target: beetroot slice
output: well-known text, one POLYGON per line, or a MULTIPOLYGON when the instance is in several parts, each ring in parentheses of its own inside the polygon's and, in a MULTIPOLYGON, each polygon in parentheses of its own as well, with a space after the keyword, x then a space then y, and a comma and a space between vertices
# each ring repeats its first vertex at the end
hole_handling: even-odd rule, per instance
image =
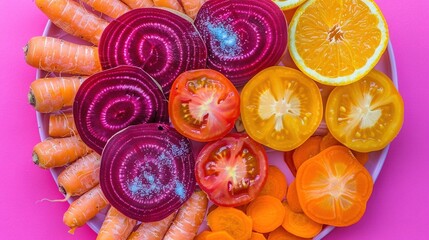
POLYGON ((179 208, 191 195, 195 188, 196 184, 194 173, 194 162, 190 141, 181 135, 173 128, 165 124, 148 123, 128 127, 114 135, 108 142, 102 154, 100 173, 100 184, 103 192, 110 204, 127 216, 140 221, 146 222, 157 221, 165 218, 179 208))
POLYGON ((206 68, 207 51, 203 40, 195 27, 190 20, 170 11, 158 8, 143 8, 130 11, 110 23, 103 32, 99 45, 99 56, 103 70, 120 65, 131 65, 141 67, 159 82, 167 96, 172 83, 179 74, 187 70, 202 68, 206 68))
POLYGON ((218 71, 222 73, 232 81, 236 87, 242 86, 255 75, 260 71, 270 66, 276 65, 285 52, 287 44, 287 24, 283 13, 273 1, 269 0, 217 0, 215 1, 208 1, 203 4, 198 13, 194 23, 197 28, 205 40, 208 52, 208 56, 207 67, 218 71))
POLYGON ((168 108, 167 101, 162 91, 156 81, 140 68, 132 66, 121 66, 94 74, 84 81, 77 92, 73 106, 73 115, 77 130, 83 141, 91 148, 100 155, 107 141, 112 135, 128 126, 142 123, 153 122, 168 122, 168 108))

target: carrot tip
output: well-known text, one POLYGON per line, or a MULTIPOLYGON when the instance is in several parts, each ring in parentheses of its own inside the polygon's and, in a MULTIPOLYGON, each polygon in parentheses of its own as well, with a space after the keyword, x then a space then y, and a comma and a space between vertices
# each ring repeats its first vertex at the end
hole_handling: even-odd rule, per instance
POLYGON ((69 233, 73 235, 76 229, 76 227, 71 228, 68 232, 69 233))
POLYGON ((32 157, 33 163, 37 165, 39 165, 37 166, 44 168, 38 164, 41 162, 39 162, 39 158, 36 152, 33 152, 32 157))
POLYGON ((28 42, 23 48, 24 56, 28 56, 27 55, 29 49, 29 47, 28 42))
POLYGON ((32 90, 30 90, 28 94, 28 100, 29 104, 33 106, 34 108, 36 105, 36 99, 32 90))

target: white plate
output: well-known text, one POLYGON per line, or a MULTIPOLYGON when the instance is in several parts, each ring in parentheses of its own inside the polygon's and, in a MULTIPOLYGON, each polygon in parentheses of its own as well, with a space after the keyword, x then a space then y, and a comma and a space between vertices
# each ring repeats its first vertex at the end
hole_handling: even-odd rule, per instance
MULTIPOLYGON (((391 43, 389 42, 387 50, 384 54, 375 68, 378 70, 383 72, 392 79, 395 86, 398 87, 397 71, 393 49, 391 43)), ((368 170, 375 182, 382 168, 387 155, 389 146, 380 151, 369 153, 369 159, 365 166, 368 170)), ((49 20, 43 33, 44 36, 48 36, 60 38, 76 43, 89 44, 79 39, 71 36, 65 33, 50 22, 49 20)), ((269 151, 268 154, 270 163, 281 168, 286 175, 288 182, 292 182, 293 176, 284 162, 282 153, 277 151, 269 151)), ((36 112, 37 121, 41 140, 48 138, 48 128, 49 114, 45 114, 36 112)), ((103 221, 106 212, 105 210, 87 223, 91 229, 98 233, 103 221)), ((321 239, 335 228, 331 226, 327 226, 313 239, 321 239)), ((63 168, 56 168, 50 170, 56 183, 59 174, 63 168)), ((38 70, 36 75, 36 79, 41 77, 54 76, 52 73, 48 73, 38 70)), ((206 224, 204 222, 200 229, 205 228, 206 224)), ((72 202, 75 198, 71 198, 68 202, 72 202)))

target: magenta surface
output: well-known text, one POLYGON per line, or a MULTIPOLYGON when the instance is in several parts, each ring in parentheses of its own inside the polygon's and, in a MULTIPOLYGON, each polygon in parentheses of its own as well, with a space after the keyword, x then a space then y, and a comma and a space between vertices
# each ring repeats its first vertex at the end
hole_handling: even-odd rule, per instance
POLYGON ((177 210, 192 194, 196 185, 193 167, 195 163, 191 147, 190 141, 181 135, 173 128, 165 124, 148 123, 131 126, 115 134, 107 143, 102 154, 100 172, 100 185, 103 192, 110 204, 127 216, 140 221, 149 222, 162 220, 177 210))
POLYGON ((207 54, 206 48, 200 35, 189 19, 163 9, 153 8, 142 8, 133 10, 127 13, 113 21, 107 26, 102 35, 100 40, 99 49, 100 60, 103 70, 120 65, 134 65, 142 68, 159 82, 167 97, 172 83, 179 74, 187 70, 205 68, 206 64, 207 54))
MULTIPOLYGON (((346 228, 336 228, 324 239, 331 240, 341 239, 354 240, 404 239, 423 240, 429 237, 429 193, 427 181, 429 166, 427 147, 429 143, 429 115, 427 111, 429 82, 427 78, 429 74, 428 62, 429 48, 427 41, 429 34, 427 14, 429 2, 421 0, 407 2, 396 0, 374 0, 383 12, 389 26, 391 40, 395 53, 399 82, 399 90, 405 101, 405 118, 403 127, 396 139, 392 142, 384 165, 375 185, 364 216, 357 224, 346 228)), ((97 238, 95 232, 86 225, 76 230, 74 235, 67 233, 68 227, 63 224, 62 217, 69 205, 67 202, 61 203, 39 202, 42 198, 58 199, 63 198, 49 172, 38 168, 31 161, 31 149, 40 139, 34 109, 27 103, 27 93, 31 82, 35 80, 36 70, 25 63, 22 48, 31 37, 41 35, 48 19, 38 10, 33 1, 23 0, 14 1, 0 1, 1 17, 0 25, 4 34, 0 41, 2 86, 0 90, 0 107, 2 111, 0 129, 2 133, 0 149, 4 160, 0 172, 0 180, 3 184, 3 196, 0 211, 3 215, 0 219, 0 239, 41 239, 45 240, 72 239, 89 240, 97 238)))
POLYGON ((73 114, 75 122, 79 135, 88 146, 100 154, 107 141, 112 135, 128 126, 142 123, 155 122, 168 122, 168 117, 167 100, 159 86, 154 79, 140 68, 132 66, 118 66, 95 74, 86 79, 77 92, 73 106, 73 114))
POLYGON ((287 25, 284 15, 277 5, 270 0, 221 0, 217 1, 209 1, 204 4, 199 11, 195 20, 195 25, 203 37, 206 43, 208 54, 207 67, 219 71, 232 81, 235 86, 239 87, 243 85, 261 70, 270 66, 276 65, 285 52, 287 44, 287 25))

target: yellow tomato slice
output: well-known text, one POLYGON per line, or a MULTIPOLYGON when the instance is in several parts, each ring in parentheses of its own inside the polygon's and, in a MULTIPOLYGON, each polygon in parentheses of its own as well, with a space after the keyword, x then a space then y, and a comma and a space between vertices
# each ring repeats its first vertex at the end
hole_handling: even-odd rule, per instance
POLYGON ((247 83, 242 90, 240 108, 242 121, 245 129, 251 138, 260 143, 274 149, 282 151, 288 151, 294 149, 300 145, 306 140, 315 132, 321 121, 323 114, 322 98, 318 87, 315 82, 296 69, 278 66, 274 66, 266 69, 260 72, 247 83))
POLYGON ((335 88, 331 93, 327 101, 325 117, 328 128, 333 136, 344 145, 358 152, 367 152, 379 150, 387 146, 397 135, 402 127, 404 114, 404 104, 401 96, 388 76, 376 70, 373 70, 361 80, 352 84, 335 88))

